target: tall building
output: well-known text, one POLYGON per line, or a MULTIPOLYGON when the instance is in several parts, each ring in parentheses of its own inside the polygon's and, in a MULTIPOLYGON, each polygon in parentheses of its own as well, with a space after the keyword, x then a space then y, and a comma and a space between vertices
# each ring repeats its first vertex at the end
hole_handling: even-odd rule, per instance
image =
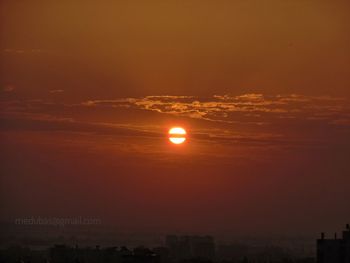
POLYGON ((350 227, 348 223, 345 230, 342 233, 342 238, 337 238, 336 233, 333 239, 326 239, 324 233, 321 234, 321 238, 317 240, 317 263, 350 263, 350 227))

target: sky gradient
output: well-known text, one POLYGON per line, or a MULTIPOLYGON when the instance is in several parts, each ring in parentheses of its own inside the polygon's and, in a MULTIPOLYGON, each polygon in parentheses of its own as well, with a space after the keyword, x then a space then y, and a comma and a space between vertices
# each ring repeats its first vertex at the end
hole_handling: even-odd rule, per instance
POLYGON ((1 220, 10 220, 22 216, 92 216, 102 218, 104 222, 132 229, 156 228, 160 231, 181 231, 233 235, 310 234, 344 225, 350 218, 348 203, 350 199, 350 23, 348 13, 350 5, 347 1, 286 0, 250 1, 1 1, 0 155, 1 163, 1 220), (188 140, 178 148, 168 143, 167 134, 169 127, 181 125, 188 131, 188 140))

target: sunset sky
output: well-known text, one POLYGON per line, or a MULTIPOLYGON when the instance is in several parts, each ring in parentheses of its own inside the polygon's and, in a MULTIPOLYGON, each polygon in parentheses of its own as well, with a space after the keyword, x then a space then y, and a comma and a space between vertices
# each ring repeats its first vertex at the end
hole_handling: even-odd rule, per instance
POLYGON ((350 219, 350 29, 349 2, 337 0, 222 0, 82 1, 48 1, 1 0, 0 77, 0 221, 10 221, 19 216, 92 216, 101 218, 105 223, 131 229, 152 228, 167 232, 177 231, 235 235, 312 234, 344 225, 350 219), (185 144, 178 146, 170 144, 167 138, 168 129, 174 126, 184 127, 188 134, 185 144))

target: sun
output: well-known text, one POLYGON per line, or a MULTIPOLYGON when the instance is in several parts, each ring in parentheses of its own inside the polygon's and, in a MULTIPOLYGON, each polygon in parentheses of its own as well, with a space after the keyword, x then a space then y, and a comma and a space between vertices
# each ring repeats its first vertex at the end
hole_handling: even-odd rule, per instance
POLYGON ((173 143, 178 145, 184 143, 186 141, 186 137, 187 133, 185 129, 181 127, 174 127, 170 129, 168 133, 169 137, 169 141, 173 143))

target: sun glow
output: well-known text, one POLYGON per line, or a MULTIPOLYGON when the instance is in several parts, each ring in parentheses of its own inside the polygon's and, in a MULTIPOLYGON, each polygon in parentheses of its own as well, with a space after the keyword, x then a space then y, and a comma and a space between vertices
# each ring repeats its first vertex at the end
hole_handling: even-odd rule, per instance
POLYGON ((170 129, 168 133, 170 142, 172 142, 174 144, 181 144, 185 142, 186 141, 186 137, 187 133, 186 130, 180 127, 174 127, 170 129))
POLYGON ((181 143, 185 142, 186 138, 176 138, 170 137, 169 139, 172 143, 177 144, 183 144, 181 143))

